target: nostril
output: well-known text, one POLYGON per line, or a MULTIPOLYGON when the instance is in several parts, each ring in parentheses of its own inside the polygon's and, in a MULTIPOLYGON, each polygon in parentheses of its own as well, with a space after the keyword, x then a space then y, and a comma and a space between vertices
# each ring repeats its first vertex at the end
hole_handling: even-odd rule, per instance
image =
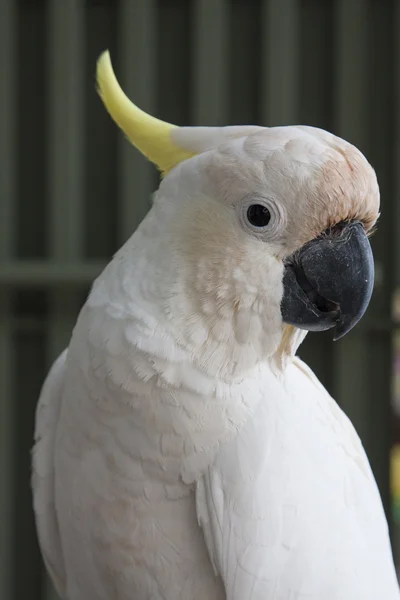
POLYGON ((326 238, 327 236, 333 240, 338 238, 342 236, 343 232, 347 234, 351 232, 354 227, 361 224, 359 221, 342 221, 329 227, 322 233, 320 237, 326 238))

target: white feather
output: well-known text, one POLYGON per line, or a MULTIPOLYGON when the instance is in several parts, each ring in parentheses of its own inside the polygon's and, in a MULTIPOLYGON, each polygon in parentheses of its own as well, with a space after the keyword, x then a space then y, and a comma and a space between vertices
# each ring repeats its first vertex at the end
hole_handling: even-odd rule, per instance
MULTIPOLYGON (((165 177, 148 216, 95 282, 72 335, 68 351, 58 359, 46 380, 38 406, 33 464, 33 491, 40 546, 50 572, 64 600, 305 600, 394 600, 399 598, 384 518, 373 476, 355 432, 320 385, 310 380, 301 364, 282 359, 283 326, 281 312, 283 258, 337 218, 356 213, 362 221, 377 218, 379 194, 374 173, 360 152, 336 137, 308 127, 200 130, 176 131, 182 141, 205 152, 182 163, 165 177), (243 196, 261 195, 275 203, 277 219, 273 235, 261 240, 248 232, 239 218, 243 196)), ((296 331, 289 346, 292 355, 303 336, 296 331)))
POLYGON ((393 562, 386 521, 378 491, 360 440, 350 422, 303 363, 296 358, 279 379, 265 369, 265 395, 254 416, 234 439, 223 446, 215 461, 197 485, 197 512, 216 571, 224 580, 228 600, 352 600, 356 598, 361 600, 398 600, 400 595, 393 562))

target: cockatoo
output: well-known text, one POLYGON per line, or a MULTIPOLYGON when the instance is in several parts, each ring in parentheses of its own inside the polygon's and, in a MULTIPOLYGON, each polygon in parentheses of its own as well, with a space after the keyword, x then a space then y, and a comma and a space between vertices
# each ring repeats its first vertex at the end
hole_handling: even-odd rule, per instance
POLYGON ((98 59, 97 84, 106 109, 128 138, 162 172, 162 180, 148 215, 95 281, 72 334, 69 346, 54 363, 44 384, 37 409, 32 481, 38 536, 45 563, 60 596, 68 600, 398 600, 400 596, 382 502, 365 451, 352 425, 309 368, 294 355, 307 332, 332 329, 337 339, 354 327, 367 308, 373 288, 373 258, 368 236, 379 214, 379 190, 375 173, 359 149, 322 129, 304 126, 175 127, 143 112, 126 97, 114 74, 107 51, 98 59))

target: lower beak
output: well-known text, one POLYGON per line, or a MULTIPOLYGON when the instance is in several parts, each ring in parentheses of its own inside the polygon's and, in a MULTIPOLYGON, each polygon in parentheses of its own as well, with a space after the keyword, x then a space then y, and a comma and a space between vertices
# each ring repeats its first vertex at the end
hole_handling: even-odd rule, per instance
POLYGON ((283 283, 284 291, 281 307, 282 318, 284 322, 309 331, 322 331, 335 328, 334 340, 342 337, 354 327, 366 311, 372 295, 374 279, 374 265, 371 247, 363 226, 358 221, 345 224, 341 224, 304 246, 286 261, 283 283))

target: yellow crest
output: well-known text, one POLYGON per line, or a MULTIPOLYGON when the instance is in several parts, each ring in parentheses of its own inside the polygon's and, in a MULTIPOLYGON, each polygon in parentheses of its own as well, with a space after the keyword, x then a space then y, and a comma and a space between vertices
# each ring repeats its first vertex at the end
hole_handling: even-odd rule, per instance
POLYGON ((105 51, 97 61, 97 80, 98 90, 104 104, 110 115, 134 146, 160 169, 162 173, 166 173, 182 161, 189 158, 195 154, 180 148, 172 141, 171 136, 172 131, 179 128, 177 126, 164 122, 144 112, 131 102, 120 87, 113 70, 109 53, 105 51))

